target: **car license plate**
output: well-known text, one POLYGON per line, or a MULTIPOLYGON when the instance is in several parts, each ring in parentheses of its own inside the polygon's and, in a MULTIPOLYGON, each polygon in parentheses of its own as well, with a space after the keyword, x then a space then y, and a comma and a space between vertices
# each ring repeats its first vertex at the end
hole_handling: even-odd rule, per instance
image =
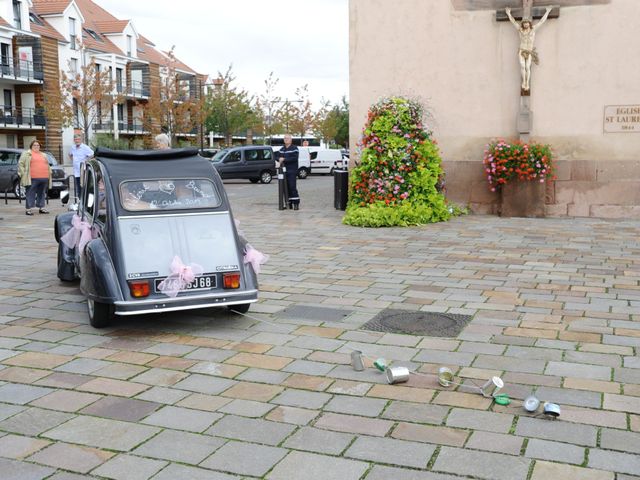
MULTIPOLYGON (((210 289, 216 288, 216 274, 210 275, 203 275, 195 278, 194 281, 187 285, 179 291, 211 290, 210 289)), ((160 291, 158 287, 166 278, 156 278, 154 281, 154 289, 156 293, 159 293, 160 291)))

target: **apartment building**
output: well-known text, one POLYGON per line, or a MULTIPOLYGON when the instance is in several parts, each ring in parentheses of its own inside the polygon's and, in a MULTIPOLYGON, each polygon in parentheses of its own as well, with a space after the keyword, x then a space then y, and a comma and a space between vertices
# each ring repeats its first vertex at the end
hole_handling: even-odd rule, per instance
MULTIPOLYGON (((154 91, 157 96, 162 77, 167 74, 164 67, 169 60, 168 54, 156 48, 153 42, 139 33, 131 20, 120 20, 90 0, 0 0, 0 82, 3 97, 0 112, 0 146, 25 148, 35 137, 63 162, 72 143, 74 129, 79 126, 76 119, 72 125, 66 126, 43 113, 48 96, 60 91, 61 70, 72 76, 94 61, 97 69, 108 72, 122 101, 105 111, 99 107, 88 134, 90 138, 99 133, 106 133, 118 138, 133 139, 151 135, 147 123, 143 122, 145 107, 154 91)), ((180 61, 175 61, 175 73, 190 98, 199 98, 200 87, 206 78, 180 61)), ((187 138, 195 136, 195 132, 179 132, 179 136, 187 138)))

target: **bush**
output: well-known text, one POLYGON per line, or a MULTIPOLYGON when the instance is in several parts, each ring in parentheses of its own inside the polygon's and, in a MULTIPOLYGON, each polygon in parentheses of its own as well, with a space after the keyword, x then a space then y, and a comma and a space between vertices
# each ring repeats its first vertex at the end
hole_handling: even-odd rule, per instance
POLYGON ((350 173, 349 202, 342 222, 350 225, 371 227, 420 225, 449 219, 451 214, 444 197, 438 188, 443 176, 438 148, 431 138, 431 133, 424 129, 422 122, 423 110, 419 103, 405 98, 394 97, 380 101, 371 107, 363 134, 360 162, 350 173))

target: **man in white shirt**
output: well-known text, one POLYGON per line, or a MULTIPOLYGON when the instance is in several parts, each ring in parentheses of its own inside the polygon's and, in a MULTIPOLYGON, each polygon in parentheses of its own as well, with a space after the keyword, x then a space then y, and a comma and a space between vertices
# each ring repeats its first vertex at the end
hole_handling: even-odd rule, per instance
POLYGON ((81 168, 82 164, 89 158, 93 157, 94 151, 88 146, 82 142, 83 138, 82 133, 74 133, 74 144, 69 153, 70 160, 72 160, 75 183, 75 195, 80 199, 81 193, 80 182, 81 168))

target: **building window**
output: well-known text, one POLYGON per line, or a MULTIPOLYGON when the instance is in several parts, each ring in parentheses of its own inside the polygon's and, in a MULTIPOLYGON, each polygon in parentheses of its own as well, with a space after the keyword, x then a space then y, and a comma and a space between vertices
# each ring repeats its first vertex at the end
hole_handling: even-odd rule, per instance
POLYGON ((11 55, 11 45, 5 43, 1 43, 0 46, 1 63, 2 69, 2 75, 12 75, 13 72, 12 67, 13 62, 11 55))
POLYGON ((74 98, 73 100, 72 98, 73 119, 73 124, 74 128, 79 128, 79 106, 78 101, 74 98))
POLYGON ((118 94, 123 92, 123 70, 120 68, 116 68, 116 86, 118 94))
POLYGON ((69 29, 70 47, 72 50, 76 50, 77 46, 76 35, 76 20, 73 18, 69 18, 69 29))
POLYGON ((19 0, 13 0, 13 7, 14 23, 14 27, 18 29, 22 29, 21 12, 21 1, 19 0))
POLYGON ((127 56, 131 57, 132 55, 132 36, 128 35, 126 36, 127 46, 127 56))
POLYGON ((78 60, 73 58, 69 60, 69 69, 72 74, 77 74, 78 72, 78 60))
POLYGON ((40 26, 44 26, 44 23, 42 19, 34 13, 30 11, 29 16, 31 22, 40 26))

